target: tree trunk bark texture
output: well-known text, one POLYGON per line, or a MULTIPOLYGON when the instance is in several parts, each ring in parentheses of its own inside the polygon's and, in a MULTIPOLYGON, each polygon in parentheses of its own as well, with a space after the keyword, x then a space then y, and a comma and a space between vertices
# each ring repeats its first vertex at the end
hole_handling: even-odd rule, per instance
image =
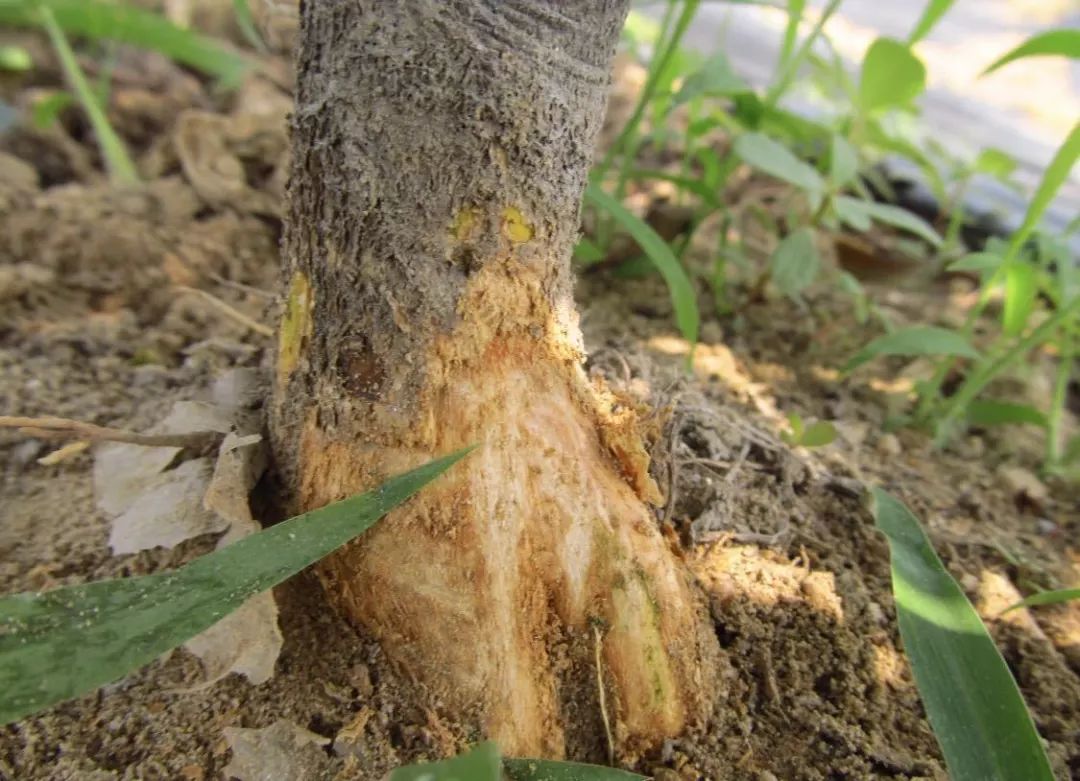
POLYGON ((287 210, 283 307, 270 426, 278 465, 300 511, 311 509, 373 486, 392 474, 466 445, 478 449, 412 502, 319 566, 326 591, 345 614, 377 637, 392 660, 431 692, 431 704, 495 737, 507 753, 594 756, 605 744, 607 720, 616 749, 631 755, 704 719, 715 699, 716 642, 693 582, 659 533, 646 502, 658 502, 634 407, 585 376, 568 259, 579 231, 579 205, 606 100, 610 60, 626 11, 626 0, 308 0, 302 4, 297 103, 293 121, 293 169, 287 210))

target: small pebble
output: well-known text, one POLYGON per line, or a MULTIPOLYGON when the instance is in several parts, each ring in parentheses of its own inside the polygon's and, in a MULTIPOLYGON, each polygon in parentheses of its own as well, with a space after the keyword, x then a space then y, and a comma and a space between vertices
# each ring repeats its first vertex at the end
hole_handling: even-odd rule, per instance
POLYGON ((902 454, 902 447, 900 441, 894 434, 887 433, 879 437, 876 444, 877 451, 882 455, 889 457, 896 457, 902 454))
POLYGON ((1036 520, 1036 529, 1037 533, 1043 536, 1048 536, 1057 532, 1059 528, 1056 523, 1046 518, 1040 518, 1036 520))

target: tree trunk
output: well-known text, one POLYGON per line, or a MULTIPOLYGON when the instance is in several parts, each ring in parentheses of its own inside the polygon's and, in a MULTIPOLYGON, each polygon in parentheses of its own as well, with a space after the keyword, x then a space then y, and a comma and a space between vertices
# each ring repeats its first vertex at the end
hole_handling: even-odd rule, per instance
POLYGON ((633 407, 586 378, 568 261, 579 230, 579 204, 606 100, 610 60, 626 10, 626 0, 401 0, 310 0, 302 3, 297 105, 293 121, 293 166, 285 241, 284 304, 279 336, 271 427, 278 464, 300 511, 322 506, 433 457, 475 443, 480 447, 434 486, 319 567, 326 590, 342 611, 379 639, 390 658, 433 693, 429 702, 497 739, 508 753, 593 756, 604 748, 607 719, 618 751, 634 753, 703 720, 714 700, 717 647, 700 598, 677 556, 668 548, 646 503, 659 501, 633 407))

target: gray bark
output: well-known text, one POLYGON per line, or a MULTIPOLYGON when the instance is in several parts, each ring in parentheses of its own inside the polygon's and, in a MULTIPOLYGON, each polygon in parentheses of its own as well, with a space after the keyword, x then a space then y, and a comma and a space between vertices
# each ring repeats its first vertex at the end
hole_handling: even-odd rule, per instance
POLYGON ((459 298, 471 275, 501 260, 499 227, 505 207, 519 208, 536 234, 516 251, 516 259, 539 278, 552 309, 566 309, 571 298, 570 255, 579 230, 579 204, 606 101, 610 61, 626 11, 627 0, 577 0, 570 2, 523 0, 371 0, 314 0, 303 3, 297 105, 292 125, 294 158, 284 239, 285 280, 300 270, 315 288, 312 337, 285 393, 279 388, 278 432, 291 439, 311 399, 317 399, 320 425, 344 436, 391 432, 409 424, 428 368, 421 357, 436 334, 449 332, 457 323, 459 298), (478 210, 476 240, 452 241, 453 220, 465 209, 478 210))

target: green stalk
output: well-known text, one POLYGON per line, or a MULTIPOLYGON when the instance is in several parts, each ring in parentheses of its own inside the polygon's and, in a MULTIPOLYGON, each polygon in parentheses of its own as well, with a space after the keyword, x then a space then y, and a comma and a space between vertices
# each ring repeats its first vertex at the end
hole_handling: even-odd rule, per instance
POLYGON ((685 0, 674 29, 667 41, 660 55, 654 58, 650 66, 646 81, 632 115, 616 139, 607 151, 597 170, 597 176, 601 177, 609 170, 615 155, 620 152, 637 133, 643 115, 654 95, 660 76, 668 65, 696 12, 701 0, 685 0))
MULTIPOLYGON (((983 283, 978 300, 966 317, 962 330, 963 335, 970 339, 974 331, 975 324, 989 302, 996 287, 1005 277, 1009 268, 1016 259, 1021 249, 1034 230, 1053 197, 1067 178, 1075 161, 1080 155, 1080 122, 1078 122, 1057 151, 1045 171, 1020 228, 1013 234, 1002 262, 991 277, 983 283)), ((940 388, 955 362, 955 358, 947 357, 940 362, 930 381, 921 391, 915 415, 917 420, 928 421, 940 396, 940 388)))
POLYGON ((971 173, 968 173, 957 185, 949 206, 950 217, 942 244, 937 253, 937 265, 942 265, 951 251, 957 246, 960 233, 963 223, 964 214, 963 202, 971 182, 971 173))
POLYGON ((1073 330, 1066 326, 1063 330, 1059 343, 1059 365, 1047 422, 1045 468, 1052 469, 1057 466, 1061 458, 1062 430, 1068 387, 1072 375, 1075 350, 1073 330))
POLYGON ((1064 307, 996 358, 986 360, 969 375, 955 395, 949 399, 942 413, 934 444, 939 447, 943 445, 949 434, 953 423, 993 378, 1018 360, 1027 352, 1048 340, 1055 330, 1080 308, 1080 295, 1064 307))
POLYGON ((766 109, 770 109, 776 106, 783 95, 789 88, 799 69, 809 54, 813 45, 822 34, 825 24, 841 4, 842 0, 831 0, 826 7, 810 32, 800 45, 796 52, 787 61, 784 68, 776 82, 771 86, 766 95, 764 102, 766 109))
POLYGON ((131 184, 139 182, 135 167, 122 142, 109 123, 71 49, 50 8, 43 5, 39 10, 42 22, 55 49, 68 82, 87 115, 101 150, 111 182, 119 184, 131 184))

